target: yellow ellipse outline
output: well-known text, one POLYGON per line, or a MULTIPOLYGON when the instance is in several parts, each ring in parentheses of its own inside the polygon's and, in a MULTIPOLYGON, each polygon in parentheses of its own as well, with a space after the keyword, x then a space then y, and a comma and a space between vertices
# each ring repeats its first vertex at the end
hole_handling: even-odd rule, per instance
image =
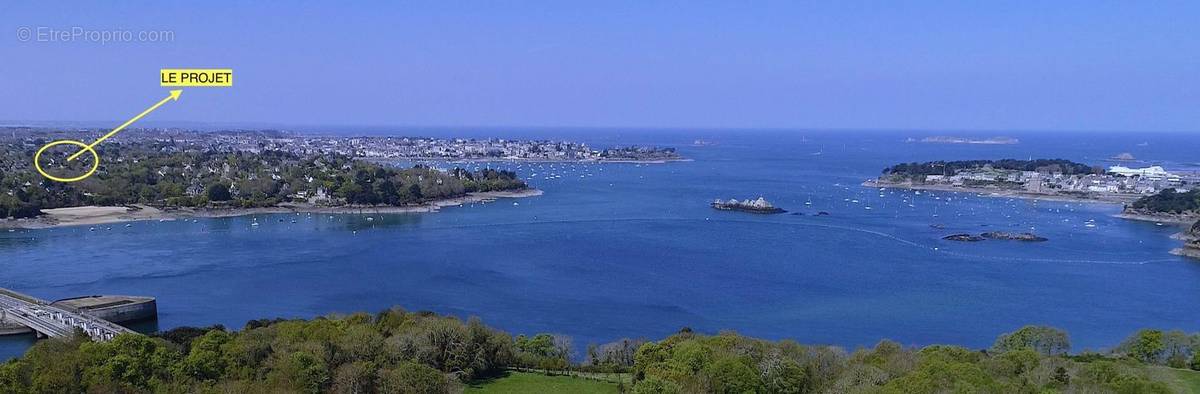
POLYGON ((39 149, 35 154, 33 160, 35 169, 44 177, 51 180, 66 183, 80 181, 87 178, 92 175, 97 171, 100 160, 98 153, 89 145, 80 141, 68 140, 59 140, 47 144, 39 149), (40 158, 41 154, 52 146, 63 145, 75 145, 81 147, 85 151, 90 152, 94 158, 92 168, 87 172, 80 176, 72 178, 63 178, 54 176, 47 173, 40 165, 40 158))

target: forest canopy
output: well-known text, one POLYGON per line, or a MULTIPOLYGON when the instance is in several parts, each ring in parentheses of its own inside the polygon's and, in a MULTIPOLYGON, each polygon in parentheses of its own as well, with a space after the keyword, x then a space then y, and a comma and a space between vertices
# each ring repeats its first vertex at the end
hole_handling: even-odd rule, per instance
POLYGON ((883 174, 922 178, 927 175, 953 175, 962 170, 982 169, 986 166, 999 170, 1030 171, 1071 175, 1102 174, 1104 169, 1063 159, 1045 159, 1027 160, 1004 159, 998 160, 939 161, 903 163, 888 167, 883 170, 883 174))
POLYGON ((1200 212, 1200 187, 1187 192, 1179 192, 1172 188, 1167 188, 1156 194, 1140 198, 1129 206, 1133 209, 1139 211, 1157 213, 1179 213, 1200 212))
POLYGON ((451 393, 511 370, 625 375, 619 388, 633 393, 1019 393, 1086 392, 1166 393, 1187 391, 1186 382, 1200 379, 1200 363, 1200 335, 1178 331, 1140 330, 1108 352, 1072 354, 1068 333, 1049 326, 1027 326, 1000 336, 989 350, 973 350, 957 346, 933 345, 917 348, 884 339, 872 347, 848 351, 835 346, 801 344, 791 340, 772 341, 746 337, 730 332, 707 336, 685 328, 661 341, 624 339, 601 345, 589 345, 582 358, 569 337, 547 333, 512 336, 479 322, 393 308, 374 315, 362 313, 303 320, 253 320, 236 332, 220 327, 183 327, 147 336, 126 333, 109 342, 93 342, 81 332, 72 338, 41 340, 21 357, 0 365, 0 393, 81 392, 236 392, 451 393))

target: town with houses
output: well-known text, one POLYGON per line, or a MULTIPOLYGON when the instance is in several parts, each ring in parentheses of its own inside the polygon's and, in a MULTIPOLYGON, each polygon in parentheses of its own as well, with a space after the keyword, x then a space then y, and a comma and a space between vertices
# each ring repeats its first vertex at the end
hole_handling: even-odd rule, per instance
MULTIPOLYGON (((255 153, 266 151, 281 151, 298 154, 335 153, 358 158, 377 159, 491 161, 633 162, 658 162, 682 160, 674 148, 633 146, 596 149, 577 142, 545 140, 481 139, 453 139, 422 137, 348 136, 322 136, 272 130, 245 130, 204 132, 180 129, 142 129, 127 131, 113 139, 118 142, 135 142, 154 141, 171 142, 180 149, 209 149, 221 151, 239 151, 255 153)), ((0 140, 7 139, 24 140, 29 143, 50 139, 64 138, 86 140, 100 136, 106 129, 79 129, 66 131, 21 127, 7 127, 6 132, 0 132, 0 140)))
MULTIPOLYGON (((1135 199, 1140 196, 1151 195, 1166 189, 1175 189, 1180 192, 1185 192, 1200 185, 1200 172, 1167 171, 1161 166, 1150 166, 1139 168, 1115 165, 1099 173, 1085 174, 1068 174, 1061 172, 1009 170, 985 165, 979 168, 961 169, 951 175, 933 174, 924 176, 923 181, 915 182, 925 186, 973 189, 993 189, 1042 194, 1065 194, 1088 195, 1102 198, 1125 199, 1135 199)), ((882 177, 877 184, 889 183, 882 177)))

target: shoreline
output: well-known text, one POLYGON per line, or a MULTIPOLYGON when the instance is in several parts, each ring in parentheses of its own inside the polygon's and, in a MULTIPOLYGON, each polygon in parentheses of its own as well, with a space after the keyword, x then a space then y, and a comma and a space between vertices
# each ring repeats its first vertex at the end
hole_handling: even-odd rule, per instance
POLYGON ((114 224, 150 220, 176 220, 192 218, 219 218, 263 214, 307 213, 334 214, 360 214, 364 213, 381 214, 434 213, 445 207, 457 206, 474 203, 489 202, 504 198, 522 198, 540 196, 544 194, 542 190, 530 188, 514 191, 474 192, 463 196, 431 201, 420 205, 408 206, 321 206, 290 203, 272 207, 250 208, 184 208, 162 209, 143 205, 117 206, 88 206, 50 209, 42 210, 45 214, 36 218, 0 220, 0 228, 11 229, 41 229, 76 226, 114 224))
POLYGON ((869 187, 898 188, 902 189, 956 192, 983 194, 988 197, 999 197, 1054 201, 1111 204, 1127 204, 1143 196, 1137 195, 1115 195, 1111 196, 1099 195, 1090 195, 1086 197, 1055 193, 1045 193, 1011 190, 953 186, 949 185, 932 185, 905 183, 881 182, 877 180, 869 180, 862 183, 862 186, 869 187))
POLYGON ((1200 220, 1200 215, 1187 215, 1165 214, 1156 214, 1129 212, 1124 211, 1111 216, 1129 220, 1175 224, 1179 225, 1190 226, 1200 220))
MULTIPOLYGON (((915 190, 978 193, 990 197, 1001 197, 1053 201, 1086 203, 1117 204, 1125 205, 1141 196, 1125 195, 1111 196, 1111 198, 1088 198, 1057 194, 1049 194, 1018 191, 964 187, 959 187, 947 185, 922 185, 906 183, 881 182, 877 180, 867 180, 861 186, 870 187, 897 188, 915 190)), ((1188 243, 1192 241, 1193 237, 1187 234, 1187 227, 1191 226, 1200 220, 1200 215, 1182 214, 1158 214, 1131 212, 1123 210, 1110 216, 1122 219, 1172 225, 1184 227, 1184 231, 1171 236, 1171 238, 1183 241, 1184 245, 1169 251, 1174 255, 1195 259, 1200 259, 1200 249, 1188 247, 1188 243)))
POLYGON ((566 160, 544 159, 500 158, 441 158, 437 157, 419 158, 395 158, 373 157, 357 158, 360 160, 379 163, 383 163, 405 161, 432 161, 448 163, 481 163, 498 162, 521 163, 552 163, 575 164, 665 164, 675 162, 691 162, 695 159, 685 158, 653 160, 566 160))

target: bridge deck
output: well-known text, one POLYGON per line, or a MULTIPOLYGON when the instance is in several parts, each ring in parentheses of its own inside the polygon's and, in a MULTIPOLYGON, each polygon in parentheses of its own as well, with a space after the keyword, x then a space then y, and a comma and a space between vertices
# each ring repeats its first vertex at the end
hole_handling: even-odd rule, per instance
POLYGON ((39 333, 52 337, 67 337, 73 334, 77 328, 87 333, 93 340, 102 341, 107 341, 120 334, 135 332, 124 327, 90 315, 82 312, 70 311, 50 305, 42 300, 6 289, 0 289, 0 317, 29 327, 39 333))

